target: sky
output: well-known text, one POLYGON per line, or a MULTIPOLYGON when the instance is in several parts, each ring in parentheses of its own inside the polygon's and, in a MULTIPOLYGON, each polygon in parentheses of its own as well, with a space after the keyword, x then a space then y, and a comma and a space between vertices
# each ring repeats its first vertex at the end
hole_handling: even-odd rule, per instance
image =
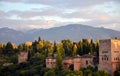
POLYGON ((26 30, 42 28, 46 29, 49 28, 63 26, 69 24, 82 24, 91 26, 96 27, 102 27, 120 31, 120 0, 0 0, 0 28, 5 27, 14 28, 12 29, 21 30, 26 30))

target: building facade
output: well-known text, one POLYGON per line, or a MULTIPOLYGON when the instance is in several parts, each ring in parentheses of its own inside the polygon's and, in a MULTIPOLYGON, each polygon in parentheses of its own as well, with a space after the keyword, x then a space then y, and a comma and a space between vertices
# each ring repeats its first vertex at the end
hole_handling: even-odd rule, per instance
MULTIPOLYGON (((76 57, 65 57, 62 61, 62 65, 63 69, 68 70, 72 67, 70 66, 73 65, 73 69, 76 70, 80 70, 81 68, 85 68, 89 66, 95 67, 94 66, 94 56, 92 55, 88 55, 90 54, 81 56, 77 55, 76 57)), ((53 57, 47 57, 46 60, 46 68, 55 68, 56 64, 56 59, 53 57)))
POLYGON ((52 57, 47 57, 46 60, 46 68, 55 68, 56 66, 56 58, 55 58, 51 56, 52 57))
POLYGON ((109 72, 111 76, 114 76, 114 72, 116 71, 119 66, 120 62, 120 40, 116 39, 108 39, 104 40, 100 40, 99 43, 99 67, 98 65, 99 70, 105 70, 109 72))
POLYGON ((68 70, 69 70, 71 65, 73 65, 73 58, 71 57, 65 57, 62 62, 63 69, 68 70))
MULTIPOLYGON (((70 65, 73 65, 74 70, 80 70, 81 68, 85 68, 89 66, 95 67, 93 66, 98 66, 99 71, 100 70, 104 70, 109 72, 111 76, 114 76, 114 72, 118 69, 120 69, 120 40, 116 39, 105 39, 103 40, 99 40, 99 64, 95 62, 98 60, 96 60, 96 56, 88 54, 87 55, 79 56, 78 55, 75 57, 65 57, 62 62, 63 69, 70 69, 70 65)), ((53 63, 55 62, 53 61, 57 61, 53 59, 53 60, 47 60, 46 58, 46 61, 47 67, 51 67, 52 69, 53 65, 48 64, 48 62, 53 64, 55 65, 56 63, 57 62, 53 63)))
POLYGON ((28 58, 28 52, 20 52, 18 55, 18 63, 27 62, 28 58))
POLYGON ((93 64, 95 64, 94 60, 95 56, 87 54, 85 56, 84 54, 81 58, 81 63, 82 61, 81 65, 83 65, 80 67, 84 68, 88 68, 86 67, 90 66, 94 67, 95 65, 93 64))
POLYGON ((80 69, 82 66, 82 60, 81 56, 77 55, 78 56, 74 57, 74 63, 73 61, 74 66, 74 70, 80 70, 80 69))

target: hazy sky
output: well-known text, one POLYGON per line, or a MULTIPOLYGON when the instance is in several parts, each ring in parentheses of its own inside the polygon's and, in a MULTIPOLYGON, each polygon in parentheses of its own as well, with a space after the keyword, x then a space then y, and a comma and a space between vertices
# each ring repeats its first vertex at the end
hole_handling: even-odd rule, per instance
POLYGON ((36 28, 48 28, 60 26, 68 24, 75 23, 83 24, 98 27, 103 27, 118 30, 120 31, 120 0, 0 0, 0 28, 3 27, 8 27, 19 30, 26 30, 36 28))

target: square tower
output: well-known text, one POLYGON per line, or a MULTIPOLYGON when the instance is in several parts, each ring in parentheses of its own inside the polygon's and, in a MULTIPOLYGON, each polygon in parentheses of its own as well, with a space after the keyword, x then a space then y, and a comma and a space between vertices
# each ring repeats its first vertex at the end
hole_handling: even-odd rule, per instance
POLYGON ((114 72, 115 71, 116 71, 120 63, 120 40, 116 39, 107 39, 103 40, 100 40, 99 43, 99 67, 98 65, 99 70, 105 70, 109 72, 111 76, 113 76, 114 72))
POLYGON ((18 55, 18 63, 27 62, 28 58, 28 52, 20 52, 18 55))

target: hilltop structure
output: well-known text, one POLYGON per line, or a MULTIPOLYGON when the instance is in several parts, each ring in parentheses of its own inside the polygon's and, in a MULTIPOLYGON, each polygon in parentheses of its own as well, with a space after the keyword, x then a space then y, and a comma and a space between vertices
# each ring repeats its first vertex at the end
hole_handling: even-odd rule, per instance
MULTIPOLYGON (((62 61, 63 70, 64 69, 69 70, 71 65, 73 65, 73 69, 76 70, 80 70, 81 68, 85 68, 89 66, 93 66, 94 68, 95 64, 94 66, 95 62, 94 63, 95 59, 94 61, 95 57, 96 56, 88 55, 90 54, 81 56, 77 55, 76 57, 65 57, 62 61)), ((47 57, 46 60, 46 67, 49 68, 54 68, 56 65, 56 59, 53 57, 47 57)))
POLYGON ((28 58, 28 52, 20 52, 18 56, 18 63, 27 62, 28 58))
POLYGON ((56 66, 56 58, 55 58, 51 56, 49 57, 47 57, 46 60, 46 67, 49 68, 55 68, 56 66))
POLYGON ((108 71, 111 75, 112 76, 114 76, 114 72, 120 67, 119 64, 120 66, 120 40, 116 39, 106 39, 104 40, 100 40, 99 43, 99 67, 98 65, 99 70, 104 70, 108 71))
MULTIPOLYGON (((120 40, 118 39, 103 39, 105 40, 101 40, 99 41, 99 64, 95 61, 98 61, 98 60, 96 60, 96 56, 88 54, 81 56, 77 55, 76 57, 65 57, 62 62, 63 69, 69 70, 71 65, 73 65, 73 69, 76 70, 80 70, 81 68, 85 68, 89 66, 96 67, 94 66, 98 66, 99 71, 100 70, 103 70, 108 71, 111 76, 114 76, 114 72, 118 69, 120 69, 120 40)), ((46 59, 46 66, 48 69, 48 66, 52 68, 53 66, 53 65, 49 65, 48 62, 52 64, 53 64, 54 61, 54 67, 55 67, 56 60, 57 59, 53 58, 48 59, 50 60, 46 59)))

